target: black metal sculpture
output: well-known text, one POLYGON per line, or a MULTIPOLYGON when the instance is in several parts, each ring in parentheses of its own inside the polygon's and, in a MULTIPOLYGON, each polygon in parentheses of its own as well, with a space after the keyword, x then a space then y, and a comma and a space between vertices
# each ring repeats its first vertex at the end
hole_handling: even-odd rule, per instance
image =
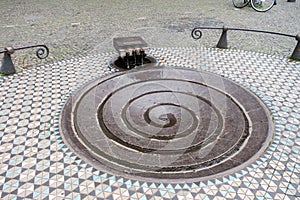
POLYGON ((192 30, 191 35, 193 38, 197 40, 201 38, 202 36, 202 34, 201 29, 205 29, 222 30, 222 33, 217 45, 218 48, 228 48, 227 37, 227 33, 229 30, 242 31, 250 32, 263 33, 277 35, 294 38, 297 40, 297 44, 290 58, 294 60, 300 60, 300 34, 296 35, 297 36, 283 33, 274 32, 270 31, 258 30, 253 29, 235 28, 231 28, 224 26, 222 28, 214 27, 197 27, 192 30))
POLYGON ((32 46, 27 46, 18 48, 14 48, 10 46, 4 48, 4 51, 0 51, 0 55, 2 53, 4 53, 4 56, 2 60, 2 64, 0 68, 0 73, 7 75, 13 74, 17 72, 16 71, 15 67, 11 58, 11 54, 18 50, 33 48, 38 48, 36 51, 36 55, 39 59, 43 59, 47 58, 49 54, 49 50, 47 46, 45 45, 34 45, 32 46))

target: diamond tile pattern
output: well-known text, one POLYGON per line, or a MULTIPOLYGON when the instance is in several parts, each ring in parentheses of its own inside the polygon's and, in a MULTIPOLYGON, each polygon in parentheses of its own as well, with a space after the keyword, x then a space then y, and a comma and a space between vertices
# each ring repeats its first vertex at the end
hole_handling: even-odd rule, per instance
POLYGON ((261 157, 251 165, 236 173, 217 179, 194 183, 170 184, 153 183, 127 179, 95 169, 76 156, 64 143, 59 131, 59 122, 60 112, 65 101, 78 87, 89 81, 116 72, 108 67, 110 60, 117 55, 111 53, 107 53, 59 62, 45 66, 30 68, 12 76, 0 77, 0 199, 7 199, 225 199, 300 199, 300 77, 300 63, 283 58, 257 53, 235 50, 229 50, 202 48, 158 48, 150 49, 150 53, 157 59, 161 65, 177 66, 204 70, 219 74, 232 80, 249 89, 264 101, 271 111, 274 119, 275 127, 274 140, 261 157))

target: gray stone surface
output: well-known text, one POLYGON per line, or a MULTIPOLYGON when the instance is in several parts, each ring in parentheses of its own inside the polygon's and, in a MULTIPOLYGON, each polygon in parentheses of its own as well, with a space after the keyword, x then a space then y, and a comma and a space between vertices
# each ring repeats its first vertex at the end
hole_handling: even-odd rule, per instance
MULTIPOLYGON (((0 25, 1 29, 0 48, 9 45, 17 47, 25 45, 40 44, 45 44, 49 46, 51 53, 46 62, 50 62, 90 54, 109 51, 113 51, 112 38, 123 36, 142 36, 150 47, 191 47, 206 46, 211 47, 216 45, 221 31, 204 31, 202 40, 194 41, 190 35, 192 29, 200 25, 221 27, 225 25, 231 27, 261 29, 286 33, 295 35, 299 33, 300 5, 299 1, 292 3, 282 0, 267 13, 259 13, 248 7, 241 9, 234 8, 230 0, 217 0, 211 1, 197 0, 185 1, 181 0, 149 1, 140 1, 136 0, 128 1, 117 0, 113 1, 106 0, 100 1, 93 0, 83 1, 78 0, 64 1, 54 0, 50 1, 25 0, 8 1, 0 0, 0 25)), ((230 47, 234 48, 290 56, 296 44, 296 40, 286 37, 252 33, 248 34, 241 32, 229 32, 228 39, 230 47)), ((25 67, 45 62, 37 60, 31 50, 26 50, 12 55, 16 66, 25 67)))

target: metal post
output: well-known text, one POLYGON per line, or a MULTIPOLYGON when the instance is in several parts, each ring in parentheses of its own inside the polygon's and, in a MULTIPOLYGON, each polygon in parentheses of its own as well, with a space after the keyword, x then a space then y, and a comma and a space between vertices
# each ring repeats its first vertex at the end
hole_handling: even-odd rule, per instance
POLYGON ((11 47, 5 47, 5 49, 4 56, 2 60, 2 64, 0 69, 0 73, 7 75, 13 74, 17 72, 16 71, 13 63, 11 58, 11 54, 15 53, 14 52, 14 49, 11 47))
POLYGON ((220 48, 228 48, 227 43, 227 34, 228 28, 224 26, 223 25, 223 29, 222 34, 217 44, 217 47, 220 48))
POLYGON ((298 60, 300 60, 300 34, 297 34, 299 35, 295 35, 297 36, 295 37, 297 41, 298 41, 296 46, 292 54, 291 59, 298 60))

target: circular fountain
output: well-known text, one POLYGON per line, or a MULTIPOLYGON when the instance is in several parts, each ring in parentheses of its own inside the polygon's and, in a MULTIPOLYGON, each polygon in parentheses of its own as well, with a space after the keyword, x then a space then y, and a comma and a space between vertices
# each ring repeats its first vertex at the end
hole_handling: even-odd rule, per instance
POLYGON ((229 80, 215 74, 186 69, 165 67, 149 66, 143 68, 117 73, 110 76, 90 82, 69 98, 64 107, 61 118, 61 131, 66 142, 79 156, 97 168, 130 178, 171 182, 188 182, 210 178, 232 173, 244 167, 258 158, 268 145, 272 137, 273 128, 270 113, 264 105, 255 95, 229 80))

